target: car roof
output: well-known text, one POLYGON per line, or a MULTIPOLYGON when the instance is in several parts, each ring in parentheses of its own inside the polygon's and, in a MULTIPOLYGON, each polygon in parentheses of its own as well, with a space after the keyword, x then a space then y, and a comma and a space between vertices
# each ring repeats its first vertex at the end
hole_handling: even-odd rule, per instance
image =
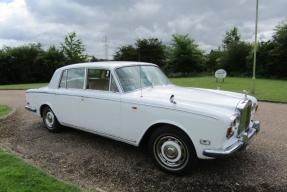
POLYGON ((157 65, 150 63, 142 62, 124 61, 102 61, 100 62, 92 62, 82 63, 67 65, 63 67, 59 68, 62 70, 73 68, 88 67, 95 67, 106 68, 110 69, 123 67, 128 66, 146 65, 150 65, 157 66, 157 65))

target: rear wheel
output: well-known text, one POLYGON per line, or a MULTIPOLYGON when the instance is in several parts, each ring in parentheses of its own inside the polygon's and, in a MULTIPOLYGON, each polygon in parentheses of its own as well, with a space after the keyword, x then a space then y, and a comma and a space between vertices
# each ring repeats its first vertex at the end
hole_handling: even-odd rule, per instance
POLYGON ((187 135, 181 130, 171 126, 161 126, 153 133, 150 139, 149 144, 149 150, 154 160, 159 167, 163 170, 170 173, 176 174, 180 174, 188 171, 197 164, 197 158, 194 147, 191 141, 187 135))
POLYGON ((59 132, 61 130, 61 126, 52 110, 51 109, 50 107, 45 107, 43 110, 42 115, 43 121, 47 129, 51 132, 59 132))

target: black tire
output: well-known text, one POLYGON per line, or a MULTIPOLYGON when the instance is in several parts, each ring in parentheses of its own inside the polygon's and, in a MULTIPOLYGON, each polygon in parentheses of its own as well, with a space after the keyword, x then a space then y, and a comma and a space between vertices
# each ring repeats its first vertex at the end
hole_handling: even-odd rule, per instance
POLYGON ((196 166, 198 160, 197 157, 194 146, 192 142, 188 136, 181 130, 175 127, 166 125, 168 126, 161 126, 156 129, 152 134, 149 140, 149 151, 154 161, 158 166, 162 170, 168 173, 175 174, 182 174, 188 172, 196 166))
POLYGON ((46 128, 51 132, 60 132, 62 127, 61 126, 56 117, 54 113, 51 109, 50 107, 45 107, 42 112, 42 116, 43 122, 46 128))

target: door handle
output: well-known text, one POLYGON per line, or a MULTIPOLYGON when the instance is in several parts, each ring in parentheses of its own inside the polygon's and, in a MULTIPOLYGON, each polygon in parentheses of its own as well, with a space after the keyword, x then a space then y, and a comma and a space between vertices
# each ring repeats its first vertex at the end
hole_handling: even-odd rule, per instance
POLYGON ((135 110, 139 109, 135 106, 130 107, 134 110, 135 110))

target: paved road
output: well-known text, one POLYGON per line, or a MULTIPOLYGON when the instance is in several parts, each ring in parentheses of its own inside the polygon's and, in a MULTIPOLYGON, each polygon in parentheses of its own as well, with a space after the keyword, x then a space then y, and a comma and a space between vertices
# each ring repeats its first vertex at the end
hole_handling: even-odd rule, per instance
POLYGON ((232 158, 208 161, 200 161, 198 168, 188 175, 179 177, 165 174, 156 168, 149 157, 142 151, 134 147, 107 139, 91 134, 71 129, 67 129, 63 132, 56 134, 49 133, 43 126, 41 119, 24 110, 24 91, 0 91, 0 103, 10 105, 17 108, 16 114, 4 122, 0 122, 0 146, 4 147, 16 153, 23 158, 46 170, 53 175, 62 179, 87 188, 100 188, 107 191, 218 191, 287 191, 287 105, 282 104, 260 103, 258 118, 262 124, 262 130, 247 151, 236 154, 232 158))

